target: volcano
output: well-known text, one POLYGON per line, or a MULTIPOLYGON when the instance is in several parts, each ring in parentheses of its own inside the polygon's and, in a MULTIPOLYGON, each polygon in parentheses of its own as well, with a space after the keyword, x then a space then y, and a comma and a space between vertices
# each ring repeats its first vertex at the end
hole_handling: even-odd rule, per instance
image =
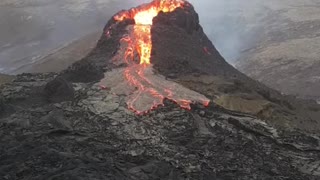
POLYGON ((59 73, 23 74, 8 78, 0 87, 0 179, 86 179, 145 180, 158 179, 181 180, 192 179, 196 180, 225 179, 319 179, 320 173, 320 135, 319 115, 320 107, 313 101, 305 101, 283 96, 279 93, 247 77, 227 63, 204 33, 200 25, 198 16, 191 4, 186 1, 172 0, 155 0, 150 3, 117 13, 109 20, 97 45, 88 56, 59 73))
MULTIPOLYGON (((86 82, 99 81, 101 87, 109 89, 112 93, 125 96, 127 107, 138 114, 144 114, 162 105, 165 98, 169 99, 179 104, 182 108, 189 109, 191 104, 201 104, 207 107, 213 101, 224 108, 256 115, 263 119, 269 120, 273 124, 283 124, 283 121, 297 128, 306 128, 299 124, 307 120, 316 119, 320 116, 319 112, 307 112, 304 103, 288 97, 284 97, 276 91, 247 77, 226 62, 205 34, 199 22, 199 18, 192 5, 186 1, 162 1, 157 0, 132 9, 120 11, 108 22, 96 47, 86 58, 78 62, 62 73, 63 78, 73 82, 86 82), (283 119, 287 114, 292 117, 283 119)), ((311 125, 307 128, 320 127, 319 123, 311 125)))
MULTIPOLYGON (((206 106, 209 104, 210 100, 204 96, 188 89, 176 83, 166 80, 165 78, 155 74, 154 70, 151 63, 151 54, 153 44, 151 30, 153 23, 153 19, 161 12, 166 13, 171 12, 179 8, 183 8, 189 4, 183 1, 153 1, 152 3, 143 5, 139 7, 126 11, 120 13, 114 16, 116 23, 122 22, 127 19, 134 21, 134 24, 126 26, 127 34, 121 39, 120 48, 112 61, 116 64, 125 64, 128 66, 121 71, 123 72, 109 73, 105 74, 106 78, 103 80, 103 84, 108 85, 112 87, 113 92, 118 93, 126 94, 128 97, 127 103, 129 108, 139 114, 148 112, 150 110, 162 105, 165 98, 167 98, 174 101, 184 108, 190 109, 190 104, 198 102, 206 106), (119 79, 114 83, 108 81, 114 78, 118 74, 124 76, 124 80, 119 79), (132 90, 128 90, 130 86, 132 90), (123 83, 118 83, 122 81, 123 83)), ((110 29, 106 33, 107 36, 111 36, 110 29)))
MULTIPOLYGON (((231 76, 244 76, 226 63, 208 39, 204 34, 199 24, 198 16, 195 12, 191 4, 185 1, 170 0, 168 1, 159 0, 128 10, 122 11, 115 15, 105 28, 104 33, 96 49, 86 58, 73 67, 80 69, 93 66, 101 69, 108 68, 114 69, 103 74, 107 78, 102 79, 100 84, 102 88, 109 87, 113 93, 124 94, 127 96, 127 102, 128 108, 139 114, 143 114, 163 104, 164 99, 169 99, 174 101, 179 104, 182 108, 190 109, 190 104, 199 103, 208 107, 210 100, 205 96, 170 80, 168 80, 168 76, 179 76, 187 74, 206 74, 231 72, 231 76), (168 33, 162 30, 164 24, 172 31, 176 31, 170 36, 181 35, 179 36, 187 35, 185 43, 190 44, 178 44, 170 40, 166 42, 162 37, 156 37, 168 33), (115 43, 117 48, 109 49, 103 47, 114 47, 115 43), (224 72, 223 68, 229 68, 230 70, 224 72), (197 46, 194 50, 190 45, 197 46)), ((101 70, 93 73, 101 79, 101 70)), ((74 79, 84 77, 78 73, 74 79)), ((77 69, 70 74, 75 74, 77 69)))

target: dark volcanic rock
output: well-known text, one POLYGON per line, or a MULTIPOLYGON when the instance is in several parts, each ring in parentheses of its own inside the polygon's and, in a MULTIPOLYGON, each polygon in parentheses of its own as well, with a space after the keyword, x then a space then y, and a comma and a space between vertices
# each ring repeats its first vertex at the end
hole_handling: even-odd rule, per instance
POLYGON ((12 112, 0 117, 0 179, 12 180, 19 179, 83 179, 146 180, 161 179, 166 180, 255 179, 280 179, 315 180, 320 178, 320 134, 312 133, 309 127, 313 127, 313 132, 320 132, 316 121, 305 116, 305 121, 294 120, 293 116, 300 113, 300 109, 284 100, 278 93, 256 83, 240 73, 226 63, 202 31, 197 16, 192 7, 188 6, 185 10, 179 9, 171 14, 160 14, 154 21, 152 32, 154 44, 152 62, 158 71, 193 89, 206 95, 215 101, 207 107, 195 104, 190 111, 182 109, 172 101, 166 100, 164 105, 145 115, 136 115, 128 110, 124 97, 101 88, 97 82, 103 77, 103 72, 116 67, 110 61, 119 48, 119 41, 126 32, 126 26, 133 23, 130 20, 118 23, 111 19, 105 29, 108 33, 103 34, 96 48, 84 59, 75 64, 61 74, 21 74, 11 83, 0 87, 0 91, 3 98, 1 107, 13 107, 12 112), (220 98, 231 94, 240 102, 236 108, 234 102, 226 103, 236 110, 231 111, 219 105, 220 98), (235 111, 253 101, 253 108, 261 105, 262 109, 257 112, 261 116, 235 111), (304 130, 298 129, 293 122, 303 122, 304 130), (264 119, 268 115, 277 120, 264 119))
MULTIPOLYGON (((319 136, 294 131, 290 132, 280 131, 258 119, 244 114, 228 111, 212 105, 207 108, 194 104, 192 112, 184 110, 171 101, 166 101, 164 106, 144 116, 137 116, 127 110, 122 97, 116 96, 93 85, 82 83, 74 83, 75 89, 75 102, 50 103, 16 109, 15 113, 0 120, 0 179, 130 179, 189 179, 202 180, 217 179, 318 179, 320 173, 319 162, 316 160, 320 158, 319 136)), ((6 88, 12 88, 18 85, 23 85, 30 78, 35 79, 30 86, 37 87, 37 82, 42 81, 38 76, 26 76, 14 85, 7 85, 6 88)), ((22 89, 21 93, 27 97, 33 93, 22 89)), ((16 92, 11 90, 11 97, 16 96, 16 92)), ((10 103, 8 98, 3 99, 10 103)))
POLYGON ((105 28, 104 27, 104 32, 101 37, 97 44, 96 48, 95 48, 89 53, 87 57, 75 63, 62 73, 61 76, 70 81, 75 82, 90 82, 97 81, 101 80, 104 76, 104 71, 114 68, 114 66, 111 61, 112 57, 116 54, 120 45, 120 40, 123 36, 123 35, 127 33, 126 26, 135 23, 131 20, 126 20, 116 24, 114 19, 110 19, 105 28), (109 35, 106 33, 109 32, 109 35))
POLYGON ((153 54, 151 61, 155 68, 165 75, 172 73, 177 73, 181 75, 193 73, 216 74, 225 76, 242 75, 223 60, 223 58, 215 48, 204 33, 199 23, 198 15, 195 12, 191 6, 186 9, 178 9, 171 13, 160 13, 153 21, 154 23, 152 28, 153 54))
POLYGON ((70 83, 65 79, 61 77, 58 77, 51 81, 47 84, 46 85, 44 89, 44 93, 45 95, 48 99, 49 100, 53 102, 60 102, 64 101, 73 100, 74 96, 74 90, 71 83, 70 83))

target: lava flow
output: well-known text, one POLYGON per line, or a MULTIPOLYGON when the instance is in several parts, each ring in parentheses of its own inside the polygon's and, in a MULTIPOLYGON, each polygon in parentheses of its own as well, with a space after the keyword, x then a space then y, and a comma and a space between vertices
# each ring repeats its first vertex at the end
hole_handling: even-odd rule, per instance
POLYGON ((133 19, 135 23, 132 27, 128 27, 128 35, 127 35, 121 39, 121 47, 118 53, 128 66, 122 72, 127 83, 132 87, 134 87, 127 99, 127 106, 138 114, 144 113, 163 104, 164 97, 173 100, 183 108, 190 109, 190 103, 199 102, 205 105, 208 105, 209 101, 206 97, 193 91, 189 90, 178 84, 167 80, 162 76, 153 74, 152 65, 150 61, 151 57, 152 44, 151 29, 153 21, 153 18, 157 16, 160 11, 166 13, 174 11, 177 8, 183 8, 186 2, 182 0, 155 0, 150 3, 120 13, 113 17, 118 22, 128 19, 133 19), (135 62, 136 52, 139 56, 139 63, 135 62))
MULTIPOLYGON (((157 16, 159 12, 170 12, 174 11, 177 7, 183 7, 185 1, 177 0, 156 0, 138 8, 134 8, 130 10, 117 15, 113 18, 117 21, 122 21, 126 19, 134 19, 135 23, 133 35, 136 42, 131 41, 131 47, 137 50, 139 54, 140 58, 140 64, 144 64, 146 65, 150 64, 151 52, 152 46, 151 33, 151 29, 153 18, 157 16)), ((125 54, 132 54, 132 49, 129 48, 125 54)), ((127 40, 129 39, 124 39, 127 40)))

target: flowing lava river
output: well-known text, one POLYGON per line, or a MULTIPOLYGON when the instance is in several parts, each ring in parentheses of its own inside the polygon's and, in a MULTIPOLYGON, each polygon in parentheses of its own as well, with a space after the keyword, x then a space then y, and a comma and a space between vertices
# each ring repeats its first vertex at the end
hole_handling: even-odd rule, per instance
POLYGON ((152 40, 151 30, 153 19, 161 11, 165 13, 171 12, 180 7, 183 8, 185 2, 181 0, 155 0, 150 3, 120 13, 113 17, 118 22, 128 19, 133 19, 136 23, 127 27, 128 33, 121 39, 119 52, 114 61, 121 61, 127 64, 126 68, 106 73, 105 75, 105 79, 101 81, 102 85, 111 86, 115 94, 124 93, 127 97, 127 102, 128 108, 139 114, 145 113, 163 104, 163 100, 166 98, 174 101, 183 108, 190 109, 190 104, 198 102, 206 106, 211 102, 204 96, 187 88, 174 82, 166 80, 166 78, 160 75, 156 75, 153 70, 151 62, 152 40), (138 61, 137 63, 136 56, 137 52, 139 57, 138 61))

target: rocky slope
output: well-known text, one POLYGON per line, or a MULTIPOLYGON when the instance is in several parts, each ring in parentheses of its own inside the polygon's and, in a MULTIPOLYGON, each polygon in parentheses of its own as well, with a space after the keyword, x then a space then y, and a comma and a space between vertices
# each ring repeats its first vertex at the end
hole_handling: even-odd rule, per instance
POLYGON ((44 56, 40 56, 34 63, 23 65, 19 68, 18 68, 11 72, 15 74, 26 73, 36 73, 57 72, 62 71, 75 62, 78 61, 84 57, 95 47, 100 36, 102 32, 98 31, 100 32, 95 32, 87 35, 79 39, 66 44, 54 50, 44 56))
POLYGON ((104 73, 125 66, 125 64, 115 64, 111 61, 120 47, 120 40, 127 31, 126 26, 133 24, 131 20, 121 22, 109 21, 104 30, 110 32, 110 36, 102 35, 95 49, 85 58, 77 62, 61 73, 23 74, 16 77, 13 82, 1 86, 0 117, 0 177, 4 179, 172 179, 301 179, 318 179, 320 175, 320 157, 319 136, 320 126, 318 121, 320 108, 312 102, 303 102, 285 97, 279 93, 256 82, 242 74, 227 63, 211 43, 200 26, 198 16, 190 6, 167 14, 159 14, 154 20, 152 31, 152 62, 156 72, 171 80, 204 95, 212 100, 208 107, 197 104, 192 105, 192 110, 183 110, 174 102, 165 99, 165 105, 145 115, 137 115, 128 109, 124 95, 112 93, 109 87, 101 88, 100 82, 104 77, 104 73))
POLYGON ((260 81, 271 87, 280 91, 286 94, 294 95, 303 98, 320 100, 320 71, 318 70, 320 66, 318 46, 320 42, 319 33, 320 20, 319 11, 319 3, 314 1, 286 1, 274 5, 267 3, 267 7, 271 13, 264 19, 265 28, 260 30, 261 40, 246 51, 243 54, 236 66, 242 71, 251 77, 260 81))

